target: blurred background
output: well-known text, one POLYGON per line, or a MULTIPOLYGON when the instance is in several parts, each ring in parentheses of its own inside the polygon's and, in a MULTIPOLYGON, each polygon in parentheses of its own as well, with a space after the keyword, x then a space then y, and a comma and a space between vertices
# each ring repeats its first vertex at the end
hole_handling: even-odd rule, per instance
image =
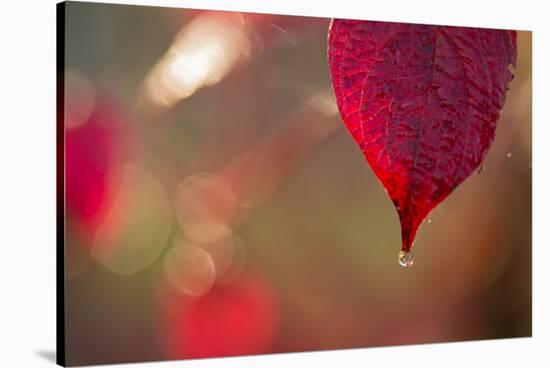
POLYGON ((66 157, 66 347, 68 364, 94 364, 427 343, 531 336, 531 32, 518 32, 518 63, 493 145, 481 168, 431 213, 419 231, 415 245, 415 266, 403 270, 396 258, 401 245, 399 222, 395 209, 341 121, 332 94, 326 57, 329 19, 68 2, 66 6, 65 70, 66 157))

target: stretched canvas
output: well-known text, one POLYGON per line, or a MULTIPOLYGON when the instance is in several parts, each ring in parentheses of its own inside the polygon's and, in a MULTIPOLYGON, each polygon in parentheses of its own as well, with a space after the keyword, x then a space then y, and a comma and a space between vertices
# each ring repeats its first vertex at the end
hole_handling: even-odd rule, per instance
POLYGON ((57 127, 58 187, 58 363, 67 366, 219 357, 493 339, 531 336, 531 33, 527 31, 369 21, 366 13, 353 20, 236 12, 73 2, 57 4, 58 46, 58 123, 57 127))

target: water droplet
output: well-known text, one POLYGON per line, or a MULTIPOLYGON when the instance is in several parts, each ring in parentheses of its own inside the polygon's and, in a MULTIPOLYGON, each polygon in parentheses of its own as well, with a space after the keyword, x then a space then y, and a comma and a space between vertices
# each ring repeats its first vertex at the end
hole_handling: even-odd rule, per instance
POLYGON ((409 267, 413 265, 413 253, 409 251, 410 252, 406 252, 402 250, 401 250, 398 255, 398 257, 399 265, 403 267, 409 267))
POLYGON ((432 223, 432 219, 430 217, 427 221, 428 223, 432 223))
POLYGON ((507 155, 508 158, 511 158, 512 157, 512 153, 510 152, 508 152, 507 155))

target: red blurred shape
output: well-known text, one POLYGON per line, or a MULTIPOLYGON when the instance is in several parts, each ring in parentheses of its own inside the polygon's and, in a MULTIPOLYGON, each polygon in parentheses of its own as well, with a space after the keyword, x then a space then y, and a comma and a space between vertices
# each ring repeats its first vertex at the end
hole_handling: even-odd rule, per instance
POLYGON ((168 305, 166 316, 166 351, 170 358, 195 358, 216 357, 268 353, 273 343, 277 321, 277 313, 274 296, 269 286, 258 278, 241 278, 229 284, 215 286, 206 294, 195 300, 173 296, 168 305))
POLYGON ((96 229, 108 207, 110 192, 108 177, 114 165, 118 160, 121 152, 122 127, 120 113, 114 108, 113 104, 103 99, 97 103, 93 112, 85 123, 71 128, 71 123, 67 124, 65 142, 65 170, 67 210, 78 221, 91 231, 96 229))

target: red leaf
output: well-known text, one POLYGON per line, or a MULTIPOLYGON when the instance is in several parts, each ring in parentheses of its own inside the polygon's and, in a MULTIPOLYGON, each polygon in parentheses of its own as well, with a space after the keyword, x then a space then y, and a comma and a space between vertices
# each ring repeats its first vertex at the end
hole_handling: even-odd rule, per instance
POLYGON ((508 65, 516 65, 516 32, 512 31, 363 21, 333 20, 329 33, 328 48, 329 67, 339 110, 349 131, 358 144, 368 162, 395 204, 400 219, 402 231, 402 252, 410 252, 418 227, 433 208, 444 199, 480 165, 494 138, 497 120, 503 107, 508 84, 513 77, 508 65))

